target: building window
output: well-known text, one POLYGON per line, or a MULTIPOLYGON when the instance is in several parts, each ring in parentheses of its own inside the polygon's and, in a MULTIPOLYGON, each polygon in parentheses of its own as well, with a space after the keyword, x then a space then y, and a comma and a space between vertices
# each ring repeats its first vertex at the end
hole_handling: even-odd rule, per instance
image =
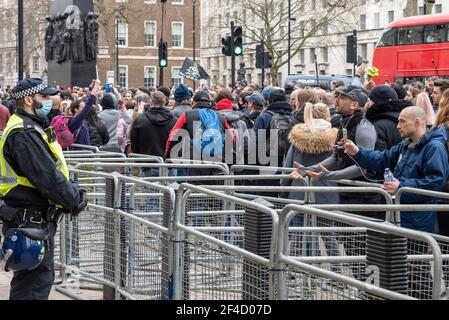
POLYGON ((323 47, 322 49, 321 47, 322 58, 322 62, 328 62, 328 49, 327 47, 323 47))
POLYGON ((152 21, 146 21, 144 27, 144 45, 148 47, 155 47, 156 45, 155 37, 156 31, 156 22, 152 21))
POLYGON ((172 4, 175 4, 180 5, 184 4, 184 0, 172 0, 172 4))
POLYGON ((360 15, 360 28, 361 30, 365 30, 366 28, 366 16, 367 15, 364 14, 360 15))
POLYGON ((419 8, 418 6, 418 15, 424 15, 424 6, 420 6, 419 8))
POLYGON ((360 45, 361 49, 361 54, 362 58, 366 60, 368 55, 367 52, 367 45, 368 44, 364 43, 360 45))
POLYGON ((183 48, 184 44, 183 45, 184 37, 184 23, 182 22, 173 22, 172 25, 172 46, 176 48, 183 48))
POLYGON ((3 56, 0 52, 0 73, 3 73, 3 56))
POLYGON ((180 73, 181 68, 177 67, 173 67, 172 70, 172 84, 176 86, 177 86, 182 83, 183 83, 183 79, 180 73))
POLYGON ((374 13, 374 28, 380 28, 380 13, 374 13))
POLYGON ((119 72, 118 83, 119 87, 123 88, 127 88, 128 86, 128 66, 119 66, 119 72))
POLYGON ((33 69, 32 67, 33 73, 38 73, 39 71, 39 57, 34 56, 32 60, 33 69))
POLYGON ((442 4, 436 4, 435 7, 435 13, 437 14, 442 13, 442 4))
POLYGON ((300 63, 301 64, 305 64, 305 51, 304 49, 300 49, 299 55, 300 63))
POLYGON ((388 21, 389 23, 393 22, 395 18, 394 15, 394 11, 392 10, 393 11, 388 11, 388 21))
POLYGON ((127 47, 128 45, 128 24, 125 22, 118 21, 118 42, 119 46, 127 47))
POLYGON ((146 88, 153 87, 155 86, 156 70, 156 68, 155 67, 145 66, 144 69, 144 85, 146 88))
POLYGON ((315 63, 315 48, 311 48, 310 51, 310 63, 313 64, 315 63))

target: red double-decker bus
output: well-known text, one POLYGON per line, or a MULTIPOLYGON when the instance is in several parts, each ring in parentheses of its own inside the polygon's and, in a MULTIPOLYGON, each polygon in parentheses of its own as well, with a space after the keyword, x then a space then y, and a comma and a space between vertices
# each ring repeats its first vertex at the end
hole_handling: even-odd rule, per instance
POLYGON ((437 15, 429 15, 404 18, 395 21, 386 27, 375 48, 373 60, 373 65, 379 69, 379 76, 373 79, 378 85, 387 82, 392 83, 397 80, 407 83, 413 81, 422 81, 429 77, 434 76, 449 77, 449 14, 441 14, 437 15))

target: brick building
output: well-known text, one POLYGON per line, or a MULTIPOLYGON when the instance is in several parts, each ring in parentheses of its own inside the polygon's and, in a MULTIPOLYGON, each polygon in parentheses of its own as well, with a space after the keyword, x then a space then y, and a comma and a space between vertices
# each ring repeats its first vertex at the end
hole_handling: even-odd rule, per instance
MULTIPOLYGON (((154 86, 159 84, 158 44, 161 36, 162 28, 162 5, 159 0, 104 0, 106 10, 100 13, 99 53, 97 58, 99 77, 103 82, 110 81, 116 72, 116 21, 118 21, 119 62, 119 78, 114 81, 122 87, 154 86), (119 14, 119 8, 123 9, 119 14)), ((164 85, 168 86, 181 83, 192 86, 192 82, 182 78, 179 74, 185 57, 193 58, 193 9, 195 4, 196 26, 196 59, 199 63, 200 53, 199 31, 200 27, 200 0, 166 0, 166 12, 163 25, 163 38, 168 44, 168 65, 164 70, 164 85)))

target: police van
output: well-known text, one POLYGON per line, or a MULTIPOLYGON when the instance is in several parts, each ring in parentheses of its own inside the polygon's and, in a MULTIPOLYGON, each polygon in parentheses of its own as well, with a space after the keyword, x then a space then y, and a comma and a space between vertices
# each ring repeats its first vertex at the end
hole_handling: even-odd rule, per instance
POLYGON ((329 75, 307 75, 300 74, 296 75, 291 75, 287 77, 284 83, 284 88, 288 88, 287 83, 293 83, 294 85, 299 84, 306 86, 316 87, 320 87, 325 90, 330 90, 331 86, 330 85, 332 81, 341 81, 347 86, 352 83, 352 76, 344 75, 337 75, 333 74, 329 75), (318 82, 317 80, 318 77, 318 82))

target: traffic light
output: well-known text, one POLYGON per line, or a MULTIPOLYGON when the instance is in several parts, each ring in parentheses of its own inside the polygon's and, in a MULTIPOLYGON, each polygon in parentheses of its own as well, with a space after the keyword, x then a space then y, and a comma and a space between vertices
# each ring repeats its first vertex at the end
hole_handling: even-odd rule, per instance
POLYGON ((159 66, 160 68, 164 68, 168 66, 168 53, 167 42, 162 42, 162 40, 159 44, 159 66))
POLYGON ((264 49, 262 44, 256 46, 256 68, 258 69, 262 69, 264 64, 264 49))
POLYGON ((231 42, 231 38, 230 36, 226 36, 221 39, 222 45, 222 54, 224 54, 226 56, 231 56, 232 54, 231 42))
POLYGON ((241 26, 237 26, 232 30, 233 44, 233 50, 234 56, 239 56, 243 55, 243 37, 242 28, 241 26))
POLYGON ((264 64, 264 68, 271 68, 273 64, 273 57, 271 53, 267 52, 265 54, 264 64))

